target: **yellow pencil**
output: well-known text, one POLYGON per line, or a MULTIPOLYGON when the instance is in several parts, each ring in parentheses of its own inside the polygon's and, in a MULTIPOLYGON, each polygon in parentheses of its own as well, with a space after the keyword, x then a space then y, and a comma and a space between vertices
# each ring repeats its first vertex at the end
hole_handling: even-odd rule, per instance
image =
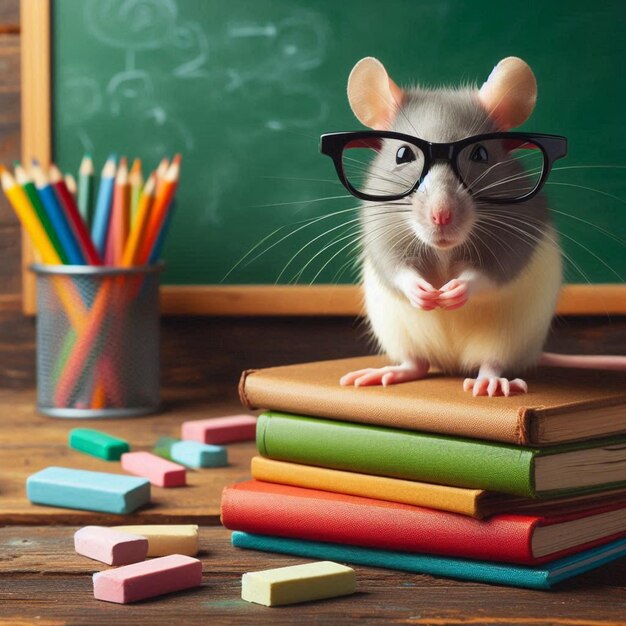
POLYGON ((44 263, 49 264, 60 264, 61 260, 47 235, 43 226, 37 217, 36 213, 22 187, 18 185, 13 177, 7 169, 0 165, 0 179, 3 190, 23 226, 28 233, 34 246, 40 254, 44 263))
MULTIPOLYGON (((0 165, 0 183, 19 220, 29 235, 34 246, 37 250, 45 264, 59 265, 62 261, 49 239, 42 224, 38 219, 35 211, 22 187, 18 184, 6 168, 0 165)), ((85 311, 81 304, 80 294, 75 293, 75 286, 70 282, 64 281, 62 277, 54 276, 52 282, 68 316, 74 328, 78 331, 82 330, 85 322, 85 311)))
POLYGON ((153 172, 148 179, 144 187, 138 204, 137 215, 131 230, 124 252, 122 262, 122 266, 130 266, 136 264, 137 260, 138 252, 141 248, 155 194, 155 184, 156 176, 153 172))

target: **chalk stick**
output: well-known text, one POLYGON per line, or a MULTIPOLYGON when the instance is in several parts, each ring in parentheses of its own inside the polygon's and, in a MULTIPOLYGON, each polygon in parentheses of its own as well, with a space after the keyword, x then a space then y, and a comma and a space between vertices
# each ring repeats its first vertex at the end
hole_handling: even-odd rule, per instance
POLYGON ((94 597, 99 600, 124 604, 202 585, 202 563, 197 559, 182 555, 170 555, 93 574, 94 597))
POLYGON ((159 439, 154 449, 154 453, 158 455, 176 462, 187 467, 196 468, 222 467, 228 464, 227 452, 226 447, 209 444, 204 444, 197 441, 182 441, 165 437, 159 439))
POLYGON ((248 573, 244 574, 242 578, 242 600, 268 606, 286 605, 352 594, 355 590, 356 581, 354 569, 329 561, 321 561, 312 563, 248 573))
POLYGON ((69 434, 69 444, 70 448, 107 460, 119 460, 122 454, 130 451, 130 446, 125 440, 115 437, 104 432, 93 429, 83 428, 73 428, 69 434))
POLYGON ((183 422, 181 432, 181 439, 198 441, 202 443, 213 444, 220 444, 254 440, 256 435, 256 417, 249 415, 235 415, 229 416, 183 422))
POLYGON ((115 474, 51 466, 32 475, 26 481, 27 497, 32 503, 60 507, 121 514, 129 513, 150 502, 150 483, 147 479, 115 474))
POLYGON ((160 437, 157 441, 152 451, 156 455, 169 460, 172 460, 171 453, 171 449, 174 443, 175 443, 181 440, 175 438, 169 437, 160 437))
POLYGON ((148 552, 148 541, 145 537, 101 526, 85 526, 74 533, 74 546, 77 553, 92 559, 111 565, 125 565, 145 560, 148 552))
POLYGON ((130 452, 122 455, 121 460, 122 468, 126 471, 147 478, 152 485, 163 487, 171 487, 184 486, 186 483, 186 471, 184 467, 148 452, 130 452))
POLYGON ((198 553, 199 545, 198 526, 190 523, 185 525, 125 525, 113 527, 117 530, 142 536, 148 539, 148 551, 147 556, 152 557, 179 554, 194 556, 198 553))

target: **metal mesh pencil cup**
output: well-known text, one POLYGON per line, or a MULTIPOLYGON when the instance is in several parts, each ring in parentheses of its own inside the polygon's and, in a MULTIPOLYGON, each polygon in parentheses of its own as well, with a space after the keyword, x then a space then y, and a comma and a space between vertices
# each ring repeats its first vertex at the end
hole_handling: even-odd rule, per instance
POLYGON ((37 407, 40 412, 51 417, 74 418, 95 418, 139 416, 157 411, 160 403, 159 366, 160 339, 159 330, 159 275, 164 265, 125 268, 85 266, 32 264, 31 268, 37 277, 37 407))

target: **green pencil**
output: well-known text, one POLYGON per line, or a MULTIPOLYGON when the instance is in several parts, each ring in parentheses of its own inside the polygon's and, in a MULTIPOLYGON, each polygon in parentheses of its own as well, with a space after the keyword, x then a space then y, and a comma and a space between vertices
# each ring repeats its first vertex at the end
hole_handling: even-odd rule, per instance
POLYGON ((51 243, 61 260, 63 264, 68 264, 69 260, 65 251, 62 246, 60 241, 47 213, 40 199, 37 189, 24 168, 18 162, 14 162, 16 182, 21 185, 27 197, 44 229, 51 243))
POLYGON ((93 203, 94 175, 94 166, 91 156, 88 152, 82 159, 79 170, 78 189, 77 201, 80 214, 89 230, 92 224, 94 207, 93 203))
POLYGON ((143 187, 142 165, 141 160, 142 159, 136 158, 133 163, 129 176, 129 181, 131 188, 131 225, 134 224, 137 214, 139 202, 143 187))

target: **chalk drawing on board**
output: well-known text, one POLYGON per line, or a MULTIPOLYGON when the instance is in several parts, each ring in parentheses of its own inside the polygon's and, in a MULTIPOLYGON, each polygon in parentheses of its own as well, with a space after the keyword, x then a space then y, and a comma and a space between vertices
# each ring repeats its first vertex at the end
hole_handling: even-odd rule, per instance
POLYGON ((89 120, 102 109, 104 101, 101 88, 97 80, 88 74, 88 71, 83 68, 72 66, 67 68, 62 72, 58 82, 63 99, 63 106, 60 110, 62 122, 70 124, 78 124, 89 120))
POLYGON ((177 48, 195 55, 195 56, 181 64, 173 70, 173 75, 182 78, 195 78, 208 76, 208 72, 205 66, 209 56, 209 44, 208 39, 203 29, 198 23, 189 21, 177 25, 172 32, 172 44, 177 48))
POLYGON ((115 48, 142 50, 153 50, 161 47, 169 41, 178 15, 178 8, 174 0, 85 0, 84 5, 84 16, 88 31, 99 41, 115 48))
POLYGON ((106 87, 107 100, 111 114, 116 117, 120 115, 124 108, 124 103, 135 100, 148 100, 152 98, 154 90, 152 80, 148 72, 137 69, 130 69, 118 73, 113 76, 106 87))

